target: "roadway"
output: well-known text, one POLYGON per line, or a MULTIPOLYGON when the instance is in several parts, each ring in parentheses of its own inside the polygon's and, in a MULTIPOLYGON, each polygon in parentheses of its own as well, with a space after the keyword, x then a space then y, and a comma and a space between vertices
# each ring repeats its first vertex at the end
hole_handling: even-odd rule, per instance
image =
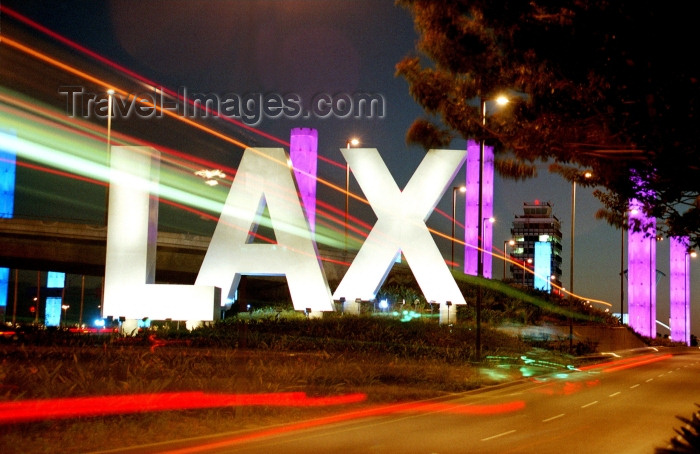
POLYGON ((675 416, 691 417, 700 402, 700 349, 684 349, 671 355, 668 350, 621 358, 604 365, 516 382, 507 386, 464 393, 445 399, 363 408, 289 426, 231 433, 195 440, 177 440, 170 444, 159 446, 158 452, 181 453, 363 453, 562 453, 653 453, 655 448, 666 446, 682 423, 675 416))

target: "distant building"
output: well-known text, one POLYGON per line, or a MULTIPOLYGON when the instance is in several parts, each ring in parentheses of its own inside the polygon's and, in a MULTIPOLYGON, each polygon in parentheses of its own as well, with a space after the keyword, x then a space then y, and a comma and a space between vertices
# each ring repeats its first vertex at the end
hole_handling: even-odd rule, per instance
POLYGON ((513 280, 526 286, 559 293, 557 286, 561 287, 562 241, 561 227, 559 219, 552 214, 552 207, 550 203, 542 203, 536 201, 532 203, 524 203, 523 208, 524 215, 516 216, 512 224, 511 235, 515 243, 510 250, 510 258, 514 261, 527 267, 530 272, 526 272, 521 266, 510 264, 510 270, 513 280), (551 283, 557 285, 552 288, 551 283))

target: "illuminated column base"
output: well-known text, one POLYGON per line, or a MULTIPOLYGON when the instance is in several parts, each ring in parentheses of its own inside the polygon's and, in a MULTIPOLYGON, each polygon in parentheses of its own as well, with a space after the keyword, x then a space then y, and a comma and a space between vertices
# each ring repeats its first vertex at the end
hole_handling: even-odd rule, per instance
POLYGON ((126 336, 137 336, 139 327, 138 324, 139 319, 127 319, 120 323, 119 331, 121 335, 126 336))
POLYGON ((343 304, 343 312, 348 314, 355 315, 360 315, 360 308, 361 306, 360 301, 355 300, 357 301, 344 301, 343 304))
POLYGON ((457 317, 457 310, 455 305, 448 305, 445 303, 441 303, 439 311, 439 322, 441 325, 446 324, 452 324, 456 323, 457 317))
POLYGON ((312 312, 307 312, 307 317, 310 319, 322 318, 323 316, 323 311, 310 311, 312 312))

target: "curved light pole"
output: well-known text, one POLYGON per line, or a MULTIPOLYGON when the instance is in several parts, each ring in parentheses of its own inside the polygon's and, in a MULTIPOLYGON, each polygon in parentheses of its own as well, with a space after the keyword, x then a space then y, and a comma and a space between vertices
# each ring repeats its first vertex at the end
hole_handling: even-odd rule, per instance
POLYGON ((456 213, 456 197, 457 191, 464 193, 466 190, 466 186, 453 186, 452 191, 452 220, 451 243, 451 260, 450 264, 452 269, 454 268, 454 253, 455 235, 456 213))
MULTIPOLYGON (((349 207, 349 186, 350 172, 349 165, 346 161, 346 174, 345 197, 345 217, 344 221, 345 235, 345 249, 347 252, 348 246, 348 229, 349 207)), ((349 150, 352 146, 356 146, 359 144, 359 140, 356 138, 348 138, 346 141, 346 148, 349 150)))

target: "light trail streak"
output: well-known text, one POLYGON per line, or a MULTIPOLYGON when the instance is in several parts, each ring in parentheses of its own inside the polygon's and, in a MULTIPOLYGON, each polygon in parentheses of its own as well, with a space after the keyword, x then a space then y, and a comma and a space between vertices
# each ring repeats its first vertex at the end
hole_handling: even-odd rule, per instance
MULTIPOLYGON (((0 12, 8 15, 18 21, 39 31, 63 44, 76 50, 116 70, 125 74, 134 79, 145 84, 150 88, 161 86, 159 84, 85 47, 61 35, 7 7, 0 4, 0 12)), ((226 117, 222 119, 235 125, 278 143, 289 146, 289 143, 269 134, 231 118, 226 117)), ((161 90, 174 98, 180 99, 177 93, 170 89, 165 88, 161 90)), ((194 105, 193 101, 189 99, 189 104, 194 105)))
POLYGON ((653 354, 646 354, 648 355, 636 356, 612 361, 612 362, 580 367, 577 369, 582 371, 595 370, 600 370, 605 373, 613 372, 641 366, 652 363, 665 360, 672 358, 672 354, 659 355, 653 354))
POLYGON ((522 410, 526 407, 524 401, 514 401, 502 404, 484 405, 473 405, 415 402, 377 406, 292 424, 243 435, 239 435, 221 440, 189 447, 164 451, 169 454, 188 454, 226 448, 287 433, 295 432, 332 424, 378 416, 390 415, 400 413, 446 413, 466 415, 489 415, 513 412, 522 410))
MULTIPOLYGON (((62 149, 71 151, 61 151, 12 136, 0 134, 0 143, 7 148, 18 147, 20 154, 29 159, 41 162, 50 166, 58 166, 63 169, 65 173, 80 174, 85 178, 107 181, 109 177, 109 169, 87 158, 76 157, 71 154, 75 149, 85 151, 87 156, 91 157, 97 155, 103 147, 99 144, 83 145, 77 147, 72 143, 65 143, 65 139, 57 140, 58 136, 56 131, 52 131, 52 135, 45 141, 55 145, 64 144, 62 149), (2 143, 4 137, 8 142, 2 143)), ((209 196, 193 195, 191 186, 179 188, 164 184, 152 189, 161 195, 168 204, 185 209, 185 205, 198 208, 186 210, 215 221, 217 217, 207 214, 203 210, 213 213, 220 213, 223 206, 222 200, 211 200, 209 196)), ((356 218, 352 230, 359 238, 366 238, 371 226, 356 218), (367 230, 360 230, 356 225, 360 226, 367 230)), ((317 234, 317 241, 322 244, 339 245, 336 236, 326 236, 317 234)), ((29 117, 18 115, 13 112, 8 114, 6 119, 7 123, 16 122, 22 118, 29 121, 29 117)), ((338 225, 342 225, 340 218, 334 218, 330 213, 320 210, 319 213, 338 225)), ((339 214, 339 210, 327 204, 321 203, 319 205, 339 214)), ((432 227, 428 229, 437 236, 448 237, 432 227)), ((296 194, 289 194, 290 202, 299 203, 296 194)), ((32 137, 41 137, 42 127, 33 132, 32 137)), ((272 228, 269 220, 262 220, 261 224, 272 228)), ((257 236, 265 241, 272 243, 273 241, 264 237, 257 236)), ((183 159, 187 159, 187 155, 179 154, 183 159)), ((15 124, 16 128, 21 128, 20 124, 15 124)))
MULTIPOLYGON (((93 76, 22 44, 14 40, 5 37, 2 42, 18 50, 65 71, 83 78, 100 86, 113 86, 105 81, 93 76)), ((164 114, 190 125, 197 129, 207 132, 213 136, 243 148, 247 148, 254 152, 257 152, 255 148, 249 147, 243 143, 229 137, 221 133, 168 110, 161 109, 158 105, 151 103, 146 100, 138 100, 139 102, 164 114)), ((316 177, 316 181, 344 194, 345 190, 327 180, 316 177)), ((349 196, 356 200, 368 205, 368 201, 362 197, 350 192, 349 196)), ((119 88, 113 88, 116 93, 126 96, 129 94, 124 90, 119 88)), ((273 159, 270 160, 279 165, 289 166, 287 162, 278 162, 273 159)), ((106 180, 109 172, 102 172, 100 177, 106 180)))
POLYGON ((246 144, 213 129, 172 112, 146 100, 142 99, 138 99, 132 94, 105 81, 47 55, 21 43, 5 36, 0 43, 5 44, 19 51, 32 56, 37 59, 56 67, 66 72, 80 77, 99 86, 110 87, 117 93, 131 100, 135 99, 141 104, 154 109, 160 113, 176 119, 222 140, 242 148, 249 148, 246 144))
POLYGON ((223 394, 194 391, 190 392, 156 393, 49 399, 27 400, 8 402, 0 402, 0 424, 10 424, 46 420, 76 418, 90 416, 100 416, 165 411, 245 406, 296 407, 315 407, 357 403, 366 400, 366 395, 361 393, 323 397, 308 397, 304 392, 271 393, 263 394, 223 394))
MULTIPOLYGON (((31 165, 37 170, 44 170, 55 174, 105 185, 109 174, 109 168, 97 159, 103 152, 102 140, 103 132, 100 128, 87 122, 76 120, 67 122, 59 115, 46 108, 29 103, 8 92, 0 92, 0 100, 17 108, 0 105, 0 117, 4 124, 13 129, 23 131, 23 135, 33 138, 28 140, 12 135, 5 135, 3 145, 11 149, 18 149, 20 156, 38 163, 31 165), (47 170, 55 166, 57 170, 47 170)), ((185 153, 163 147, 124 135, 120 135, 120 143, 127 145, 155 146, 162 150, 163 161, 184 171, 181 176, 171 172, 165 173, 164 180, 168 183, 159 186, 158 191, 162 197, 161 201, 216 222, 226 196, 203 185, 193 184, 193 170, 202 165, 211 165, 209 161, 195 159, 198 166, 193 165, 191 157, 185 153), (211 201, 211 196, 219 193, 219 198, 211 201), (200 198, 191 193, 198 191, 200 198), (216 213, 215 217, 208 213, 216 213)), ((317 237, 318 242, 336 246, 340 245, 339 234, 331 235, 318 232, 317 237)), ((299 203, 296 194, 287 194, 290 203, 299 203)), ((256 233, 253 236, 269 243, 275 242, 256 233)), ((263 219, 261 225, 271 226, 269 219, 263 219)), ((230 174, 235 174, 236 170, 223 167, 230 174)), ((360 230, 356 229, 358 235, 367 235, 360 230)), ((325 211, 319 210, 319 215, 325 215, 325 211)), ((341 225, 339 220, 335 219, 336 224, 341 225)))
MULTIPOLYGON (((66 38, 4 6, 0 5, 0 11, 64 44, 77 50, 143 83, 148 84, 151 88, 158 86, 158 84, 66 38)), ((99 86, 112 88, 115 92, 129 99, 134 100, 135 96, 120 88, 114 86, 106 81, 60 61, 4 35, 0 43, 6 45, 71 74, 78 76, 99 86)), ((160 113, 185 123, 194 128, 200 130, 226 142, 245 149, 249 148, 255 150, 244 143, 206 126, 191 120, 143 99, 137 99, 138 102, 150 108, 154 108, 160 113)), ((316 181, 338 192, 345 194, 359 202, 369 206, 369 203, 365 198, 348 191, 331 182, 316 176, 316 181)), ((289 146, 288 142, 282 140, 227 117, 220 117, 231 122, 238 126, 262 135, 274 141, 289 146)), ((552 282, 552 286, 560 290, 564 294, 594 303, 606 305, 612 307, 610 303, 604 301, 575 294, 552 282)), ((488 251, 481 251, 499 259, 507 261, 534 275, 534 271, 529 270, 527 266, 523 265, 501 255, 488 251)), ((452 241, 452 236, 429 227, 429 231, 436 236, 452 241)), ((169 89, 161 89, 166 93, 179 99, 176 93, 169 89)), ((360 235, 366 237, 367 233, 359 231, 354 225, 351 230, 360 235)), ((341 168, 345 166, 329 159, 322 158, 326 161, 341 168)), ((169 197, 183 197, 184 193, 175 191, 169 197)), ((465 246, 474 248, 475 246, 466 244, 462 241, 454 241, 465 246)), ((105 172, 101 172, 103 181, 107 181, 105 172)), ((438 212, 444 217, 451 219, 445 212, 438 212)), ((212 209, 210 204, 206 203, 207 209, 212 209)), ((288 163, 276 162, 281 166, 288 163)), ((221 212, 215 208, 213 212, 221 212)), ((228 170, 230 175, 235 172, 228 170)))
MULTIPOLYGON (((18 93, 12 92, 4 87, 0 87, 0 102, 16 107, 10 112, 13 116, 25 119, 25 125, 30 125, 36 130, 31 133, 32 137, 40 137, 46 134, 45 132, 54 129, 58 129, 82 138, 106 142, 106 133, 103 127, 84 121, 77 121, 66 116, 57 111, 42 106, 18 93), (41 124, 45 129, 38 128, 41 124)), ((188 175, 201 167, 209 168, 219 166, 217 163, 148 141, 112 131, 112 144, 150 146, 161 151, 162 160, 177 167, 182 168, 188 175)), ((232 179, 237 170, 228 167, 222 167, 232 179)), ((100 153, 91 153, 91 156, 98 156, 100 153)))
MULTIPOLYGON (((59 61, 43 53, 29 47, 9 38, 5 38, 2 42, 20 51, 69 73, 76 75, 100 86, 111 87, 117 93, 123 96, 134 98, 128 92, 92 75, 59 61)), ((233 144, 242 148, 250 148, 245 144, 221 133, 168 110, 160 108, 158 105, 142 99, 137 99, 138 102, 156 110, 161 113, 169 116, 185 123, 195 128, 211 134, 213 136, 233 144)), ((331 182, 321 178, 316 177, 316 181, 338 192, 345 194, 345 189, 331 182)), ((364 198, 351 192, 347 192, 348 196, 361 203, 369 206, 369 202, 364 198)), ((438 236, 448 238, 448 236, 434 229, 429 228, 429 230, 438 236)), ((357 228, 353 226, 352 230, 366 237, 365 232, 360 232, 357 228)), ((287 165, 287 163, 277 162, 280 165, 287 165)), ((353 219, 357 222, 357 217, 353 219)))

